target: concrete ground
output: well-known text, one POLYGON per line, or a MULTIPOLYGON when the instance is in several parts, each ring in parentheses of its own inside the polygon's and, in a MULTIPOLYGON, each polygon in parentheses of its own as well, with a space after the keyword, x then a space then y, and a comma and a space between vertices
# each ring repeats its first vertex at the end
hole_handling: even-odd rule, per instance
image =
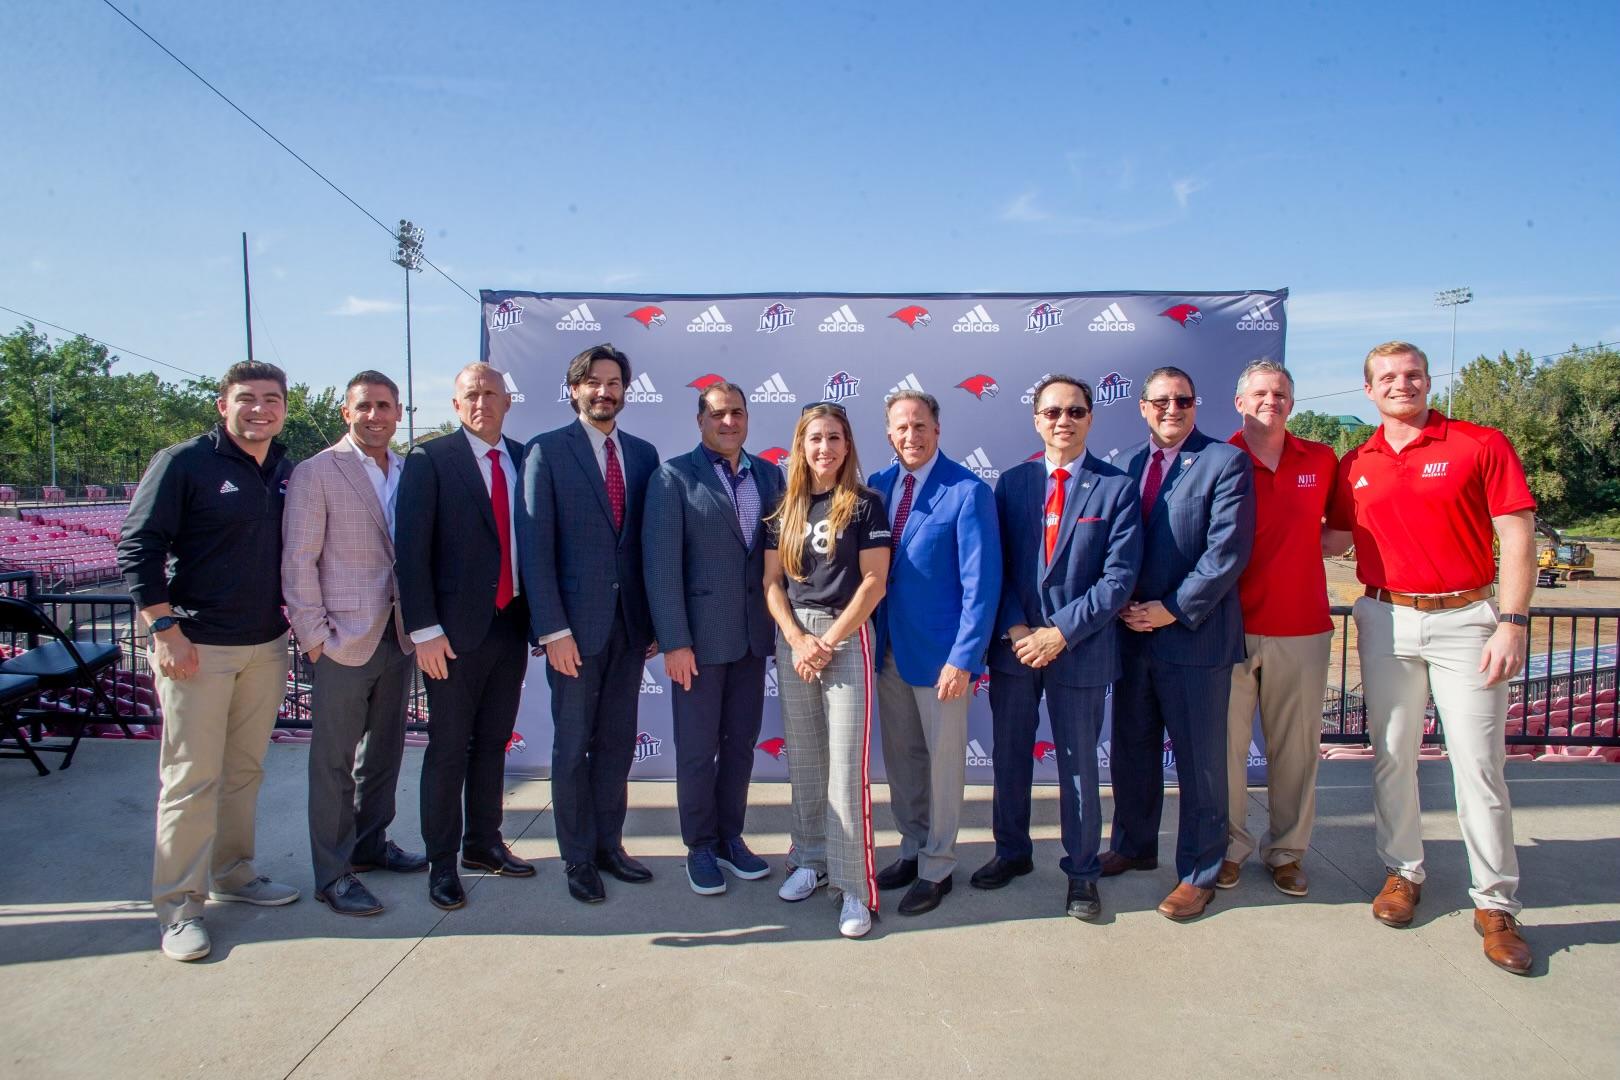
MULTIPOLYGON (((787 838, 786 785, 756 786, 749 838, 774 864, 770 880, 734 883, 724 897, 696 897, 685 884, 671 785, 635 784, 626 843, 658 876, 646 887, 609 882, 609 903, 587 909, 567 897, 554 843, 547 782, 512 778, 505 827, 517 853, 541 862, 537 879, 466 878, 470 905, 447 915, 428 905, 425 876, 368 875, 389 910, 376 919, 341 919, 308 897, 280 910, 210 904, 213 956, 189 966, 161 958, 148 896, 156 743, 87 742, 70 771, 39 779, 23 761, 0 762, 0 981, 5 999, 0 1078, 96 1077, 737 1076, 1073 1075, 1230 1076, 1616 1077, 1620 1057, 1620 768, 1516 763, 1510 773, 1536 971, 1527 979, 1504 974, 1485 962, 1468 914, 1467 875, 1444 763, 1421 767, 1430 874, 1417 924, 1401 932, 1374 923, 1366 905, 1383 878, 1372 848, 1367 764, 1324 762, 1308 900, 1284 898, 1255 867, 1198 922, 1176 926, 1152 910, 1170 887, 1175 795, 1168 795, 1162 869, 1103 882, 1104 923, 1090 926, 1063 917, 1054 789, 1037 792, 1037 872, 994 894, 967 888, 967 875, 991 854, 989 789, 970 788, 956 889, 936 913, 912 919, 886 913, 866 941, 838 939, 834 906, 820 895, 794 906, 776 899, 787 838)), ((260 807, 260 871, 309 889, 302 747, 272 745, 260 807)), ((396 837, 418 848, 415 790, 421 751, 408 751, 396 837)), ((896 838, 879 803, 879 865, 893 856, 896 838)), ((1265 792, 1250 797, 1258 823, 1265 792)))

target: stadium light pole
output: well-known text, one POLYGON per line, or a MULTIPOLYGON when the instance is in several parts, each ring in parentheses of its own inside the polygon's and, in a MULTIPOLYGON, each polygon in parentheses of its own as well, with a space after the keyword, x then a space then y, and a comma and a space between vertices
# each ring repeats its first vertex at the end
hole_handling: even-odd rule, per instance
POLYGON ((396 236, 397 247, 393 261, 403 268, 405 276, 405 306, 407 370, 406 405, 408 424, 408 448, 414 446, 414 390, 412 364, 411 320, 410 307, 410 282, 412 273, 420 271, 425 230, 406 219, 401 219, 396 236))
POLYGON ((1449 307, 1454 315, 1451 336, 1451 364, 1448 379, 1448 409, 1454 416, 1457 411, 1454 398, 1455 382, 1455 344, 1457 324, 1457 310, 1461 305, 1470 303, 1474 298, 1470 287, 1461 287, 1435 292, 1435 305, 1441 307, 1449 307))

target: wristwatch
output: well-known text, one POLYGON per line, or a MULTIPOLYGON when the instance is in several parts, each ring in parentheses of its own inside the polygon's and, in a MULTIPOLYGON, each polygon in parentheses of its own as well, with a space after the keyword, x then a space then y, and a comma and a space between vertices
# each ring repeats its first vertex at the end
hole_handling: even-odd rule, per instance
POLYGON ((1498 615, 1499 621, 1526 628, 1530 625, 1530 620, 1528 616, 1524 614, 1510 613, 1503 612, 1498 615))
POLYGON ((166 615, 153 620, 148 631, 152 634, 157 634, 179 625, 179 619, 172 615, 166 615))

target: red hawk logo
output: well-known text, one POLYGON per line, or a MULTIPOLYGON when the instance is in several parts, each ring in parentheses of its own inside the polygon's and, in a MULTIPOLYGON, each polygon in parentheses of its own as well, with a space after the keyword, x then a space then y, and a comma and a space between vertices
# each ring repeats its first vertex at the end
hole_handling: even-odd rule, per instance
POLYGON ((700 376, 688 383, 687 386, 702 391, 715 384, 726 381, 723 376, 713 373, 709 373, 700 376))
POLYGON ((759 455, 762 459, 785 469, 789 453, 786 449, 778 446, 772 446, 759 455))
POLYGON ((781 737, 773 737, 758 744, 757 749, 766 753, 778 760, 784 759, 786 754, 785 739, 781 737))
POLYGON ((991 375, 981 373, 972 376, 955 385, 973 394, 978 398, 993 397, 999 393, 999 385, 991 375))
POLYGON ((927 309, 917 305, 910 305, 891 313, 888 317, 898 319, 913 329, 919 326, 927 326, 931 321, 931 317, 927 309))
POLYGON ((972 686, 972 692, 974 696, 978 696, 982 692, 987 691, 991 680, 990 672, 986 671, 974 680, 972 686))
POLYGON ((1198 307, 1189 303, 1183 303, 1171 307, 1160 313, 1161 316, 1170 318, 1184 326, 1200 324, 1202 320, 1202 313, 1198 307))
POLYGON ((526 750, 527 746, 525 739, 520 732, 514 729, 506 744, 505 752, 509 754, 515 751, 520 752, 526 750))
POLYGON ((654 305, 647 305, 627 313, 626 317, 636 320, 648 329, 663 325, 666 320, 666 315, 662 309, 654 305))
POLYGON ((1054 743, 1047 741, 1037 741, 1033 748, 1033 755, 1036 761, 1055 761, 1056 753, 1056 747, 1054 743))

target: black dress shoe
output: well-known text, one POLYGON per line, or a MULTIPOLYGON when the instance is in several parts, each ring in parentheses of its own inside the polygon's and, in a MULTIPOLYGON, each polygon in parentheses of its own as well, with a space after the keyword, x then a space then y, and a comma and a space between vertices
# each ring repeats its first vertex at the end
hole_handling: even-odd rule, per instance
POLYGON ((429 899, 434 906, 447 911, 462 908, 466 903, 466 896, 454 865, 447 864, 432 868, 429 878, 429 899))
POLYGON ((1010 883, 1015 877, 1030 874, 1033 870, 1033 860, 1028 857, 1010 860, 995 856, 971 876, 970 885, 982 889, 999 889, 1010 883))
POLYGON ((362 873, 380 870, 396 873, 415 873, 427 870, 430 861, 423 855, 406 851, 390 840, 386 842, 382 859, 373 861, 357 861, 352 864, 353 873, 362 873))
POLYGON ((918 878, 902 899, 896 909, 900 915, 919 915, 933 910, 939 906, 943 897, 952 890, 952 877, 947 877, 941 881, 934 882, 918 878))
POLYGON ((605 888, 596 867, 590 863, 577 863, 566 866, 566 875, 569 893, 575 899, 583 903, 592 904, 604 902, 606 898, 605 888))
POLYGON ((641 863, 630 856, 621 847, 613 851, 598 852, 595 861, 595 867, 626 883, 637 884, 650 882, 653 877, 651 871, 641 863))
POLYGON ((493 848, 481 850, 463 850, 460 861, 463 868, 482 871, 501 876, 526 877, 533 876, 536 872, 534 865, 515 856, 504 843, 497 843, 493 848))
POLYGON ((1109 850, 1102 853, 1099 858, 1101 866, 1101 876, 1106 877, 1118 875, 1131 870, 1153 870, 1158 868, 1157 857, 1130 858, 1120 855, 1117 851, 1109 850))
POLYGON ((918 859, 900 858, 876 874, 876 886, 881 890, 890 890, 907 886, 917 880, 918 872, 918 859))
POLYGON ((353 916, 368 916, 378 914, 384 910, 383 906, 358 878, 351 873, 342 876, 325 888, 316 890, 316 899, 329 907, 334 913, 353 916))
POLYGON ((1068 885, 1066 901, 1066 914, 1081 921, 1094 921, 1100 917, 1102 910, 1097 883, 1090 881, 1077 881, 1071 879, 1068 885))

